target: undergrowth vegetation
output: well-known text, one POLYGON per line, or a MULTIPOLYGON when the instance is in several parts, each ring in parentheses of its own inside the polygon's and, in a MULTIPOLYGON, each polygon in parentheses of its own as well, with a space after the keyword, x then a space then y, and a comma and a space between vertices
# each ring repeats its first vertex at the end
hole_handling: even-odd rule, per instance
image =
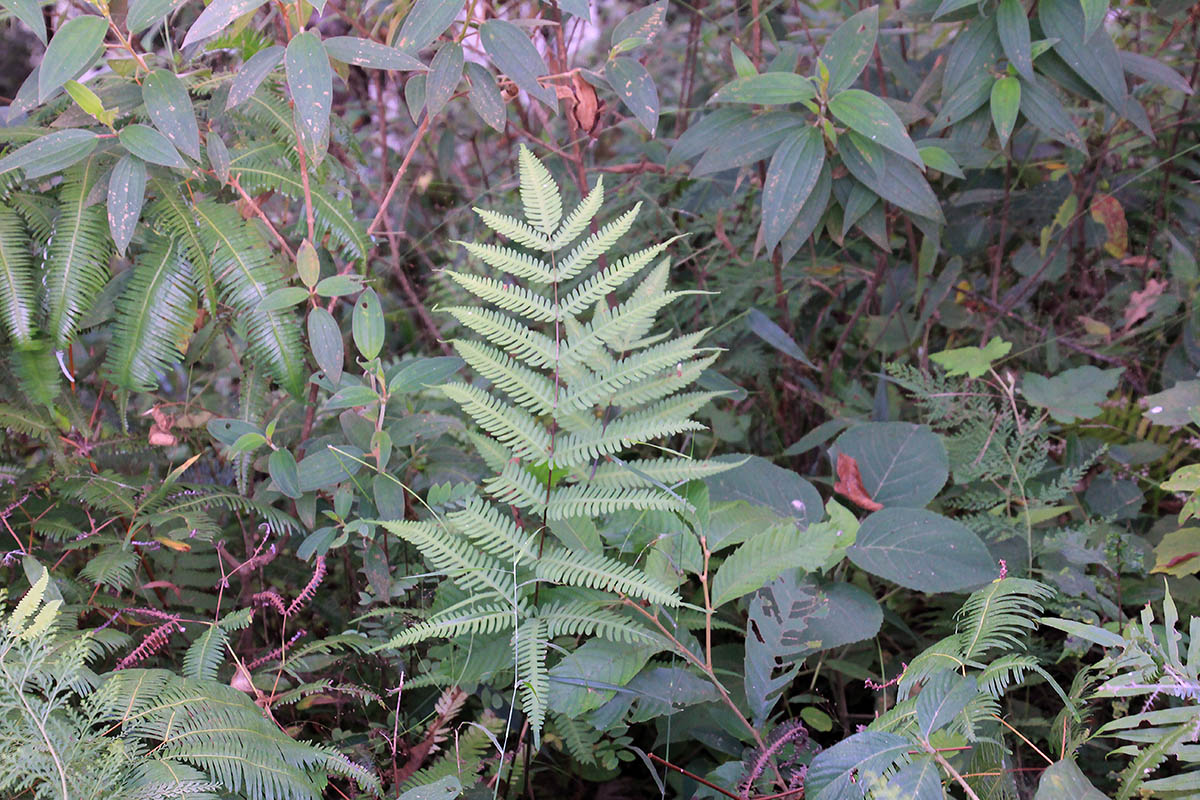
POLYGON ((1080 800, 1200 796, 1200 155, 1200 6, 1183 0, 915 0, 897 3, 698 2, 255 0, 0 0, 6 49, 0 83, 0 724, 0 797, 31 798, 609 798, 1080 800))

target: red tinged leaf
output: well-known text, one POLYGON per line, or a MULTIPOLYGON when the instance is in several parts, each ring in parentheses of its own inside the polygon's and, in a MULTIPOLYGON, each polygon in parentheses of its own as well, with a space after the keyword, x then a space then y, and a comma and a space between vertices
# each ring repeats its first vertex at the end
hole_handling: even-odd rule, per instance
POLYGON ((1170 559, 1163 567, 1164 570, 1172 568, 1192 559, 1200 557, 1200 552, 1191 552, 1170 559))
POLYGON ((1107 194, 1097 194, 1092 201, 1090 209, 1091 215, 1094 220, 1105 227, 1108 238, 1103 248, 1111 255, 1117 258, 1124 256, 1128 248, 1128 225, 1122 205, 1115 197, 1107 194))
POLYGON ((871 498, 864 488, 858 464, 854 458, 844 453, 839 453, 836 462, 837 481, 834 487, 834 491, 846 497, 862 508, 872 512, 882 509, 882 505, 871 498))

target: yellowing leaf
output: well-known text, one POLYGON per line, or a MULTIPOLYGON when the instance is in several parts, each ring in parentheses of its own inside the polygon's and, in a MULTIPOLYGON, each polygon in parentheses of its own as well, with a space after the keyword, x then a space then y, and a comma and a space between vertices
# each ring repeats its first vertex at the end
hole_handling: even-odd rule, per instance
POLYGON ((1093 219, 1104 226, 1108 235, 1108 239, 1104 246, 1105 251, 1114 257, 1119 258, 1125 255, 1128 248, 1128 226, 1123 208, 1118 200, 1109 194, 1097 194, 1091 204, 1090 211, 1093 219))
POLYGON ((1188 527, 1165 535, 1158 545, 1154 548, 1156 562, 1151 572, 1166 574, 1176 577, 1181 577, 1200 572, 1200 528, 1188 527))

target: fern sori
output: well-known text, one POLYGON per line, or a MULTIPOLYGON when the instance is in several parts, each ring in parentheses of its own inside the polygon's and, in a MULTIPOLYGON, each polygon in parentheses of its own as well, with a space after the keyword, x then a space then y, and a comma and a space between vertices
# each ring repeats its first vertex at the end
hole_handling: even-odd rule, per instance
POLYGON ((728 469, 729 465, 672 456, 624 457, 626 450, 703 427, 690 416, 717 394, 686 390, 717 354, 698 345, 704 331, 678 336, 651 333, 659 311, 684 293, 668 291, 668 261, 660 257, 667 243, 650 246, 593 271, 592 266, 621 241, 633 224, 636 209, 584 237, 605 199, 601 180, 564 219, 561 193, 545 167, 523 146, 519 158, 522 219, 478 209, 482 222, 516 246, 463 242, 466 252, 497 272, 491 276, 448 270, 447 275, 479 303, 444 309, 483 341, 458 337, 450 342, 478 379, 473 383, 453 382, 442 388, 487 435, 471 437, 483 459, 499 473, 483 483, 491 499, 471 498, 465 507, 432 520, 382 523, 419 550, 433 567, 449 576, 469 598, 444 607, 385 645, 394 648, 430 638, 458 636, 510 637, 518 688, 537 741, 546 716, 550 661, 574 639, 600 637, 621 642, 654 642, 656 637, 621 609, 621 598, 678 607, 678 593, 638 567, 601 552, 582 552, 545 540, 548 522, 591 518, 623 511, 692 512, 677 486, 728 469))

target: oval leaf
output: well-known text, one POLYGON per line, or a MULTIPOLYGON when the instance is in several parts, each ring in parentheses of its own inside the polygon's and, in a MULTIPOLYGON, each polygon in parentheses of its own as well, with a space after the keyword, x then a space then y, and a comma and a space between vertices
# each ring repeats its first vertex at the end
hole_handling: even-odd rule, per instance
POLYGON ((771 105, 789 104, 809 100, 815 96, 815 89, 811 81, 806 77, 789 72, 769 72, 761 74, 737 79, 725 85, 708 102, 726 102, 771 105))
POLYGON ((19 148, 0 159, 0 175, 18 168, 23 169, 26 178, 36 178, 65 168, 81 160, 93 151, 98 142, 97 136, 90 131, 78 129, 69 129, 45 135, 19 148))
POLYGON ((867 64, 874 50, 878 32, 878 6, 863 10, 847 19, 832 35, 821 52, 820 61, 829 72, 828 94, 833 95, 852 85, 867 64))
POLYGON ((437 115, 451 98, 461 78, 464 64, 463 48, 455 42, 447 42, 440 47, 432 62, 426 81, 426 94, 425 107, 430 116, 437 115))
POLYGON ((435 386, 444 382, 458 371, 465 363, 461 358, 453 356, 444 357, 424 358, 404 363, 388 377, 388 395, 420 391, 430 386, 435 386))
POLYGON ((279 45, 273 45, 257 52, 243 64, 231 82, 225 105, 225 109, 232 109, 249 99, 267 76, 276 68, 283 58, 286 49, 279 45))
POLYGON ((992 87, 990 95, 990 109, 993 122, 1002 147, 1006 145, 1014 129, 1020 107, 1021 86, 1018 78, 1010 76, 1006 76, 996 80, 992 87))
POLYGON ((331 314, 325 308, 317 307, 309 311, 307 323, 309 342, 315 362, 335 388, 340 382, 343 373, 344 357, 344 346, 340 329, 331 314))
POLYGON ((268 471, 278 490, 287 497, 294 499, 299 498, 303 493, 300 489, 298 467, 296 460, 290 451, 283 449, 276 449, 268 459, 268 471))
POLYGON ((927 427, 903 422, 882 422, 858 425, 842 434, 834 444, 835 452, 844 453, 857 461, 864 489, 874 501, 884 506, 924 507, 933 499, 945 484, 949 476, 948 456, 941 438, 927 427))
POLYGON ((446 30, 454 21, 463 7, 463 0, 417 0, 405 17, 396 39, 393 43, 395 47, 411 53, 422 50, 446 30))
POLYGON ((854 544, 848 548, 847 555, 853 563, 866 571, 907 588, 928 593, 955 592, 976 588, 996 578, 999 570, 986 547, 976 534, 962 524, 926 510, 896 507, 883 509, 872 514, 860 525, 854 544))
POLYGON ((184 84, 175 74, 167 70, 159 69, 147 76, 142 87, 143 98, 147 112, 153 124, 176 148, 196 160, 200 161, 200 144, 199 131, 192 103, 184 84))
POLYGON ((273 290, 267 294, 257 306, 258 310, 264 312, 275 311, 293 306, 308 299, 309 293, 305 288, 288 286, 273 290))
POLYGON ((29 27, 43 44, 47 44, 47 35, 45 22, 40 4, 35 0, 2 0, 0 6, 6 9, 22 22, 29 27))
POLYGON ((122 129, 119 134, 120 142, 130 153, 147 162, 168 167, 186 169, 187 164, 166 137, 151 127, 140 124, 133 124, 122 129))
POLYGON ((521 29, 509 22, 491 18, 480 26, 479 35, 484 48, 499 70, 509 77, 522 90, 551 108, 557 110, 557 98, 554 89, 540 85, 538 78, 547 75, 549 71, 541 55, 525 33, 521 29))
POLYGON ((373 289, 366 289, 360 296, 354 308, 352 319, 352 335, 356 346, 363 358, 372 360, 380 353, 384 338, 384 321, 379 299, 373 289))
POLYGON ((107 199, 107 211, 110 230, 118 252, 124 254, 139 220, 144 199, 147 180, 147 173, 144 162, 131 155, 125 155, 115 165, 109 179, 107 199))
POLYGON ((69 20, 61 26, 49 43, 41 61, 38 76, 38 103, 43 102, 68 80, 73 78, 89 66, 97 56, 108 29, 108 23, 102 16, 84 15, 69 20))
POLYGON ((468 97, 470 105, 485 123, 499 132, 503 132, 506 120, 506 106, 494 78, 483 66, 469 61, 466 65, 466 70, 471 87, 468 97))

